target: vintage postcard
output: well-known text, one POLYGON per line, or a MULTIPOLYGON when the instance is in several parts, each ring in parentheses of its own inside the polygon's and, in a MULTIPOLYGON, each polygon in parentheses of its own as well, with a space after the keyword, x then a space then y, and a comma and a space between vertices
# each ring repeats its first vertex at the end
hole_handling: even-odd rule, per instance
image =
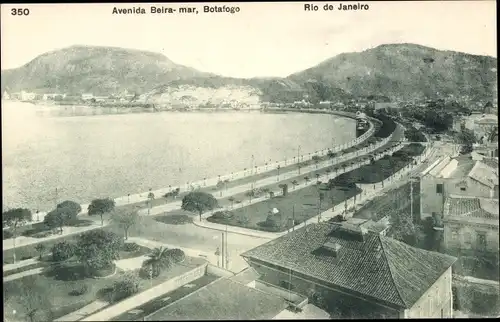
POLYGON ((405 318, 497 317, 500 313, 499 288, 499 219, 496 1, 366 1, 141 3, 1 4, 1 72, 4 321, 122 321, 405 318))

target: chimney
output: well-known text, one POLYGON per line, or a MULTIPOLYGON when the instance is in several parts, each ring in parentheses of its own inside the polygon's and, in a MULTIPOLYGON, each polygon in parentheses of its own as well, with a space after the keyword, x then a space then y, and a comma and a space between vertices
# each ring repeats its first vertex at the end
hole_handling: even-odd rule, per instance
POLYGON ((340 244, 332 242, 326 242, 322 247, 326 250, 327 250, 330 255, 331 256, 336 258, 339 257, 342 246, 340 244))

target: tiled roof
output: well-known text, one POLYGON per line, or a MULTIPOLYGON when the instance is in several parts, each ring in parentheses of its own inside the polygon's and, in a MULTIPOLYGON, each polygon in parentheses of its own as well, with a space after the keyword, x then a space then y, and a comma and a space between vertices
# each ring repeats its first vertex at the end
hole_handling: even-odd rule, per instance
POLYGON ((390 238, 371 233, 365 235, 364 241, 354 238, 340 237, 337 233, 339 229, 337 225, 325 222, 308 226, 271 241, 246 252, 242 256, 270 263, 325 282, 369 299, 382 301, 404 308, 410 308, 439 277, 454 263, 456 259, 447 255, 427 251, 415 248, 390 238), (337 258, 326 252, 321 251, 325 242, 336 243, 341 245, 337 258))
POLYGON ((499 167, 498 159, 496 158, 488 158, 484 157, 481 161, 482 162, 488 166, 494 169, 498 169, 499 167))
POLYGON ((469 173, 468 176, 473 179, 491 188, 498 184, 498 169, 490 167, 481 161, 477 161, 476 163, 469 173))
MULTIPOLYGON (((445 212, 444 216, 465 217, 472 217, 488 219, 498 219, 498 210, 496 213, 491 209, 490 204, 495 203, 495 201, 488 202, 485 200, 480 200, 479 198, 469 197, 449 197, 445 202, 445 212)), ((496 200, 496 205, 498 205, 498 200, 496 200)))

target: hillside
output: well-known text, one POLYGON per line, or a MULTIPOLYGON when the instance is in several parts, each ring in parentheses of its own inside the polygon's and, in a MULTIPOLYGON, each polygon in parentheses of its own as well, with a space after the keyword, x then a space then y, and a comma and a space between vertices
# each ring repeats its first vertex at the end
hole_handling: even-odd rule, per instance
POLYGON ((496 58, 439 50, 412 44, 390 44, 380 46, 360 52, 340 54, 306 70, 291 75, 285 78, 260 78, 244 79, 225 77, 199 71, 173 62, 161 54, 135 50, 110 47, 75 46, 43 54, 20 68, 2 71, 2 92, 6 87, 11 92, 25 90, 42 92, 89 93, 108 95, 126 90, 141 94, 146 93, 148 101, 165 103, 171 100, 201 104, 237 100, 251 104, 259 101, 288 102, 306 99, 314 103, 323 100, 345 100, 353 97, 384 96, 405 99, 451 95, 491 100, 497 94, 497 62, 496 58))
POLYGON ((497 82, 496 78, 497 58, 473 55, 450 51, 440 51, 432 48, 411 44, 391 44, 380 46, 357 53, 346 53, 338 55, 306 70, 290 75, 289 79, 299 84, 303 84, 311 80, 326 84, 334 85, 342 90, 355 96, 382 95, 393 97, 410 98, 426 96, 445 95, 450 94, 486 98, 496 94, 497 82))
POLYGON ((20 68, 2 71, 2 90, 6 88, 13 92, 21 90, 27 90, 45 92, 77 93, 88 92, 96 94, 109 94, 125 90, 142 93, 160 84, 175 80, 196 77, 206 77, 211 75, 191 68, 176 64, 161 54, 143 51, 111 47, 73 46, 60 50, 52 51, 39 56, 20 68))

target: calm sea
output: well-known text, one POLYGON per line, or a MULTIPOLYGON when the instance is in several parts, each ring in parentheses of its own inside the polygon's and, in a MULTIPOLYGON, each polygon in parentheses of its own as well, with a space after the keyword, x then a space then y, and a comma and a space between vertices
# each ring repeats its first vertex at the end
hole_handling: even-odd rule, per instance
POLYGON ((351 120, 329 115, 315 114, 283 113, 277 114, 239 111, 221 112, 168 112, 119 114, 113 109, 97 111, 84 107, 48 107, 16 102, 2 102, 2 130, 3 204, 8 207, 27 207, 31 209, 49 210, 53 208, 57 189, 59 201, 68 199, 84 203, 96 198, 113 197, 182 184, 190 181, 221 175, 251 167, 253 154, 257 165, 272 162, 297 155, 297 148, 301 144, 301 152, 307 153, 352 140, 355 136, 355 122, 351 120))

